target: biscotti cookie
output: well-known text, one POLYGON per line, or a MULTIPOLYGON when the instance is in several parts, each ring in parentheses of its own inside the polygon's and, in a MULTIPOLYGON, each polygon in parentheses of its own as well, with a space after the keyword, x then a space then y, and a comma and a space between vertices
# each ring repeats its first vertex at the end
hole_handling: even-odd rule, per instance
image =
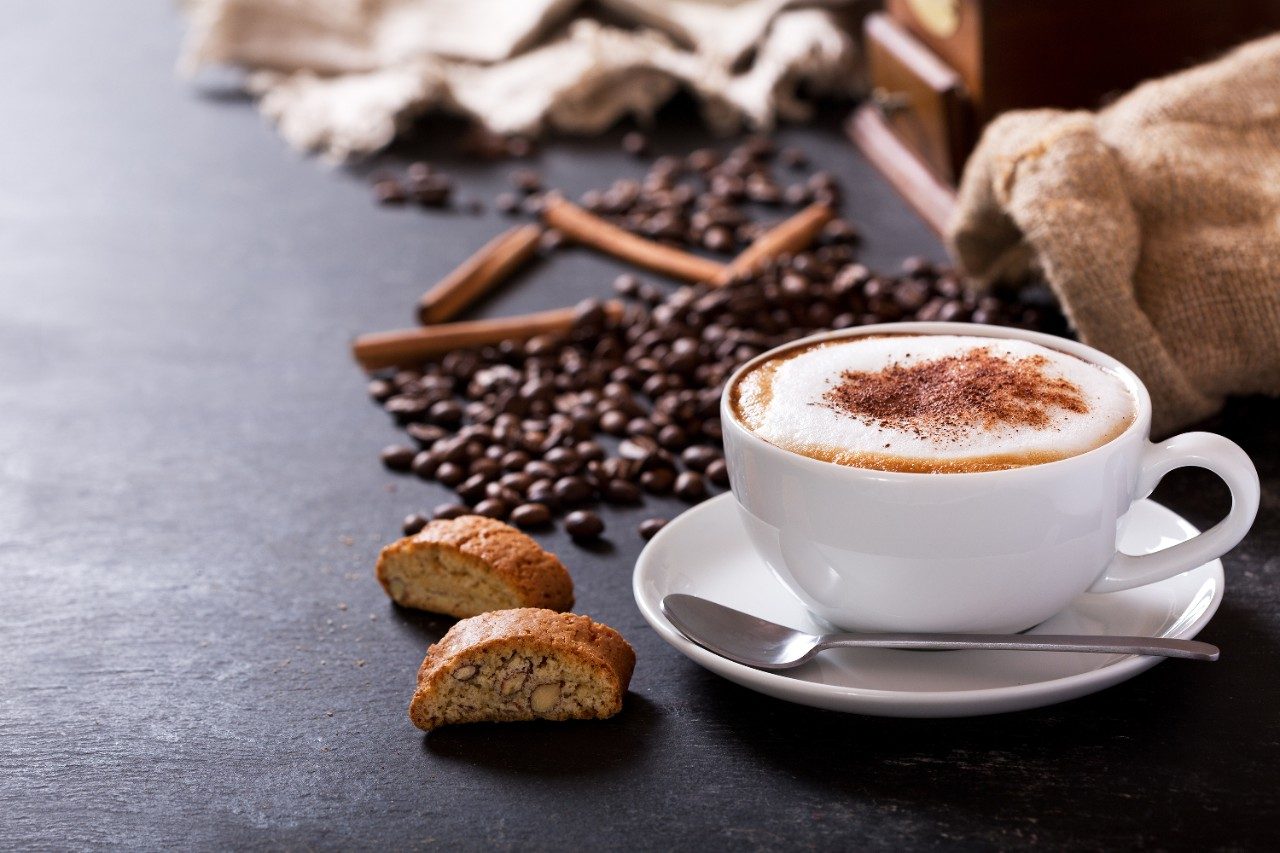
POLYGON ((534 540, 505 523, 480 516, 465 516, 454 519, 433 521, 415 535, 390 544, 381 550, 375 574, 390 597, 400 605, 463 618, 489 611, 523 607, 540 607, 566 611, 573 606, 573 583, 567 571, 555 555, 543 550, 534 540))
POLYGON ((585 616, 533 608, 494 611, 458 622, 429 650, 419 672, 418 683, 408 714, 416 727, 428 731, 446 724, 491 721, 603 719, 618 713, 635 665, 635 652, 618 632, 585 616))

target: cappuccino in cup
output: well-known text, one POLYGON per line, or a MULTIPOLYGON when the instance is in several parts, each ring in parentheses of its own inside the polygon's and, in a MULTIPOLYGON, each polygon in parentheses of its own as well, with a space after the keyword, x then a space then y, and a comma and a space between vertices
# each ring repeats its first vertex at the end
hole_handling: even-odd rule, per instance
POLYGON ((730 389, 729 403, 736 419, 757 436, 787 451, 846 466, 896 472, 955 473, 1001 470, 1056 461, 1092 451, 1122 434, 1135 421, 1136 401, 1119 376, 1098 365, 1027 340, 959 335, 884 334, 819 341, 785 349, 747 369, 730 389))
POLYGON ((728 380, 720 403, 726 462, 742 525, 756 551, 780 581, 816 617, 847 631, 1011 632, 1041 623, 1086 591, 1106 594, 1160 581, 1217 558, 1242 538, 1256 514, 1260 492, 1256 472, 1243 450, 1222 437, 1197 431, 1150 443, 1151 399, 1138 377, 1118 360, 1078 342, 1017 329, 957 323, 896 323, 827 333, 772 350, 746 363, 728 380), (1167 472, 1186 465, 1206 468, 1223 478, 1232 493, 1232 510, 1207 532, 1148 554, 1125 554, 1116 549, 1134 503, 1147 496, 1167 472))

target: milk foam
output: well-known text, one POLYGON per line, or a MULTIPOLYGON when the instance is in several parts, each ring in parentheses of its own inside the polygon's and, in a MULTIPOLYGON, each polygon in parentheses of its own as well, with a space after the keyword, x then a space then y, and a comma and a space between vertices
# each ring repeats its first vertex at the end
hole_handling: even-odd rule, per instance
POLYGON ((749 371, 735 390, 735 406, 740 419, 757 435, 784 449, 850 465, 898 470, 984 470, 1049 461, 1088 452, 1115 437, 1133 421, 1134 400, 1119 377, 1076 357, 1021 340, 942 335, 891 335, 838 341, 784 354, 749 371), (1040 370, 1047 379, 1064 379, 1075 385, 1088 410, 1079 412, 1059 407, 1047 408, 1048 423, 1034 426, 1023 423, 963 423, 941 432, 907 427, 897 428, 867 416, 855 416, 824 404, 824 395, 839 383, 846 370, 874 373, 894 364, 905 367, 950 356, 959 356, 981 347, 993 355, 1018 359, 1040 355, 1040 370))

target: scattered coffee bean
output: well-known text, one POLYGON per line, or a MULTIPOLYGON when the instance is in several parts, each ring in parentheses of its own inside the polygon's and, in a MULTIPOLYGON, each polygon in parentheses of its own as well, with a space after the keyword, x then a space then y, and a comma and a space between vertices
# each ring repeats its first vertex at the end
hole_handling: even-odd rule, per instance
POLYGON ((638 528, 639 535, 647 541, 651 539, 667 524, 667 520, 662 518, 650 518, 641 522, 638 528))
POLYGON ((438 453, 428 450, 422 450, 414 456, 411 466, 412 473, 423 479, 432 479, 436 474, 438 469, 442 463, 442 459, 438 453))
POLYGON ((565 518, 564 523, 566 532, 573 538, 587 540, 597 538, 603 533, 605 526, 602 520, 596 513, 586 510, 577 510, 569 513, 565 518))
POLYGON ((808 156, 802 149, 795 147, 784 148, 780 153, 779 158, 786 166, 795 169, 801 169, 806 168, 809 164, 809 160, 808 156))
POLYGON ((628 419, 624 413, 616 409, 609 409, 602 414, 599 421, 600 426, 603 431, 611 435, 620 436, 626 434, 628 423, 628 419))
POLYGON ((421 423, 411 423, 406 426, 406 431, 421 447, 428 447, 436 441, 446 437, 448 433, 442 428, 436 425, 421 423))
POLYGON ((400 445, 391 445, 382 450, 380 456, 384 466, 391 470, 399 472, 409 472, 417 453, 413 448, 400 445))
POLYGON ((457 504, 441 504, 433 510, 432 519, 452 519, 473 514, 472 510, 465 506, 457 504))
POLYGON ((382 204, 404 204, 408 198, 408 194, 403 186, 396 179, 388 178, 376 182, 373 186, 374 195, 377 201, 382 204))
POLYGON ((533 528, 545 526, 551 522, 552 516, 551 510, 547 505, 536 502, 530 502, 516 507, 510 514, 510 521, 521 528, 533 528))
POLYGON ((499 520, 505 520, 510 512, 510 507, 505 501, 495 498, 489 498, 477 503, 474 509, 475 514, 499 520))
POLYGON ((503 470, 502 465, 495 459, 486 456, 475 459, 471 462, 468 468, 469 475, 480 475, 487 481, 499 477, 503 470))
POLYGON ((643 134, 638 132, 630 132, 625 134, 622 140, 622 147, 625 152, 634 156, 643 156, 648 152, 649 144, 647 137, 643 134))
POLYGON ((419 532, 426 526, 430 519, 423 515, 415 513, 407 516, 403 521, 402 528, 404 535, 409 536, 415 535, 419 532))
POLYGON ((553 510, 557 509, 562 505, 552 483, 543 481, 531 485, 526 494, 527 498, 532 502, 544 505, 553 510))
POLYGON ((717 452, 711 447, 707 445, 695 445, 687 448, 681 453, 681 460, 690 470, 700 472, 706 470, 712 461, 718 457, 717 452))
POLYGON ((565 241, 565 237, 563 233, 556 229, 547 229, 539 239, 539 251, 544 254, 549 254, 553 253, 563 245, 565 241))
POLYGON ((486 495, 487 478, 481 474, 476 474, 469 477, 456 487, 457 494, 466 502, 473 505, 484 499, 486 495))
POLYGON ((673 488, 676 477, 675 472, 669 468, 659 468, 645 471, 640 476, 640 484, 644 490, 656 495, 662 495, 669 494, 673 488))
POLYGON ((607 502, 614 504, 639 504, 642 500, 642 494, 640 489, 636 484, 624 479, 614 479, 606 482, 602 491, 604 498, 607 502))
POLYGON ((705 470, 706 477, 714 484, 721 487, 728 487, 730 483, 727 464, 723 458, 717 458, 710 462, 707 466, 705 470))
POLYGON ((444 462, 438 467, 435 475, 437 480, 442 484, 451 488, 460 485, 467 476, 465 469, 459 464, 452 462, 444 462))
POLYGON ((685 501, 696 502, 703 500, 707 495, 707 489, 705 481, 702 475, 695 471, 684 471, 676 478, 674 489, 676 495, 685 501))
POLYGON ((639 294, 641 286, 640 280, 635 276, 631 274, 621 274, 614 280, 613 285, 614 290, 620 295, 634 298, 639 294))
POLYGON ((512 173, 511 180, 514 186, 519 190, 527 194, 531 194, 542 190, 542 180, 540 175, 534 169, 519 169, 512 173))
POLYGON ((560 473, 557 467, 543 460, 532 460, 524 467, 524 472, 534 479, 553 479, 559 476, 560 473))
POLYGON ((592 499, 594 491, 588 482, 580 477, 572 476, 565 476, 556 481, 554 485, 554 492, 561 505, 572 506, 586 503, 592 499))

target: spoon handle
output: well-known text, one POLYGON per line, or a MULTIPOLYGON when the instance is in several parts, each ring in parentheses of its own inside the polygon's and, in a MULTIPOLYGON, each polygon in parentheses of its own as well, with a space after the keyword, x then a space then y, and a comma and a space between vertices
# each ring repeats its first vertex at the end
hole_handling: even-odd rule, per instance
POLYGON ((813 652, 836 647, 859 647, 938 650, 978 649, 987 650, 1025 650, 1131 654, 1214 661, 1219 658, 1219 649, 1211 644, 1192 640, 1130 636, 1046 635, 919 634, 900 633, 872 633, 868 634, 832 634, 821 637, 813 652))

